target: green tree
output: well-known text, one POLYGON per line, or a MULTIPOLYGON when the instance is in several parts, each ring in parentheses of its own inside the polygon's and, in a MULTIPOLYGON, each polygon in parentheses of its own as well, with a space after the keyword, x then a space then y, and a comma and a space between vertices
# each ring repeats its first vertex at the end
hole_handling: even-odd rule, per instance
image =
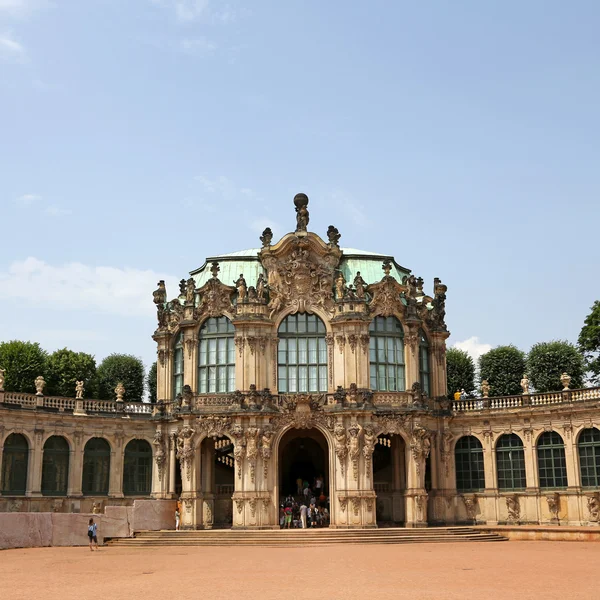
POLYGON ((47 370, 48 395, 54 395, 70 397, 74 397, 76 382, 80 380, 84 381, 85 393, 86 397, 91 398, 96 397, 97 393, 96 370, 96 362, 92 355, 63 348, 54 352, 48 357, 47 370))
POLYGON ((479 375, 481 380, 487 380, 491 388, 490 395, 499 396, 520 394, 522 390, 520 383, 523 375, 526 371, 526 358, 524 352, 512 345, 508 345, 495 348, 479 357, 479 375))
POLYGON ((0 368, 5 369, 5 390, 8 391, 32 393, 36 392, 34 381, 39 375, 46 376, 46 371, 47 354, 38 343, 14 340, 6 342, 0 343, 0 368))
POLYGON ((570 387, 579 388, 583 386, 585 370, 585 362, 583 357, 574 345, 566 341, 552 341, 544 343, 535 344, 531 349, 527 358, 528 375, 531 382, 536 391, 540 392, 557 391, 563 388, 559 378, 564 371, 572 377, 570 387))
POLYGON ((151 366, 149 370, 146 382, 149 394, 149 398, 151 403, 157 403, 157 362, 155 361, 151 366))
POLYGON ((98 395, 100 399, 117 399, 114 390, 118 383, 121 382, 125 389, 124 400, 129 401, 143 401, 144 389, 145 370, 141 359, 131 355, 114 353, 105 358, 100 364, 97 370, 98 384, 98 395))
POLYGON ((586 361, 586 367, 590 374, 590 381, 596 385, 600 384, 600 301, 596 300, 593 305, 590 313, 586 318, 578 339, 578 345, 586 361))
POLYGON ((455 391, 463 389, 469 394, 473 392, 475 388, 474 382, 475 374, 475 365, 472 357, 466 351, 455 348, 449 348, 446 353, 447 369, 447 390, 448 396, 451 400, 455 391))

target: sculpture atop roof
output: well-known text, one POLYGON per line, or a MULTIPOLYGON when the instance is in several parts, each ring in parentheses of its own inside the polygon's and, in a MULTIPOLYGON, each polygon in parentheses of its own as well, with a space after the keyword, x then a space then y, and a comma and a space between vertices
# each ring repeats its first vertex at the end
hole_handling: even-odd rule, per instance
POLYGON ((298 193, 294 198, 294 202, 296 209, 297 216, 296 214, 297 223, 296 232, 306 232, 309 221, 309 213, 307 207, 309 200, 306 194, 302 193, 298 193))

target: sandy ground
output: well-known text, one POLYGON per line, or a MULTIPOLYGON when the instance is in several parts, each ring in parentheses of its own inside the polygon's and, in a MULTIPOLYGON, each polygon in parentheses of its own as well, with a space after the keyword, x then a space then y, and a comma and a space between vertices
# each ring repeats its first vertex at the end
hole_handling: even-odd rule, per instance
POLYGON ((93 553, 87 548, 43 548, 0 551, 0 600, 69 600, 73 599, 132 600, 170 599, 185 600, 194 598, 258 600, 386 599, 390 598, 433 599, 569 599, 588 600, 600 598, 600 542, 522 542, 482 543, 471 542, 451 544, 378 545, 344 545, 298 548, 221 547, 217 548, 103 548, 93 553))

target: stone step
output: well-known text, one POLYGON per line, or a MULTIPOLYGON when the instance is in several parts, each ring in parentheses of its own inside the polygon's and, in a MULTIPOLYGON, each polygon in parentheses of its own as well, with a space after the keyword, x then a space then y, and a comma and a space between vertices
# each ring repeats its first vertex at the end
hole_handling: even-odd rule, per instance
POLYGON ((484 542, 503 541, 507 539, 503 536, 466 527, 416 529, 398 528, 347 530, 338 529, 298 530, 230 530, 148 531, 136 532, 133 538, 115 538, 107 542, 112 545, 121 546, 225 546, 234 545, 284 547, 339 544, 387 544, 410 543, 438 543, 478 541, 484 542))

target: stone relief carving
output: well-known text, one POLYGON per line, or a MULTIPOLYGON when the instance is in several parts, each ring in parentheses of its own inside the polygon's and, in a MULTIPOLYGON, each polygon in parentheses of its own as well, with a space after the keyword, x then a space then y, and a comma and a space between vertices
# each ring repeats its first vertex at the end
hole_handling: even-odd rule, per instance
POLYGON ((273 235, 271 228, 267 227, 265 229, 260 237, 260 241, 262 242, 262 247, 265 248, 269 247, 271 244, 272 239, 273 235))
POLYGON ((340 464, 340 468, 342 477, 344 476, 345 468, 345 462, 347 455, 348 451, 347 442, 347 435, 345 429, 341 423, 336 423, 334 430, 334 444, 335 452, 340 464))
POLYGON ((589 521, 596 522, 600 522, 600 493, 596 492, 587 496, 587 505, 588 511, 590 516, 589 521))
POLYGON ((242 466, 246 450, 246 442, 242 426, 238 424, 234 424, 231 428, 231 435, 234 441, 234 457, 238 479, 241 479, 242 475, 242 466))
POLYGON ((239 499, 235 499, 236 507, 239 515, 240 514, 241 514, 243 510, 244 506, 244 499, 243 499, 237 498, 239 499))
POLYGON ((382 280, 378 283, 369 285, 367 289, 372 298, 369 306, 373 315, 390 316, 398 312, 404 312, 405 308, 400 299, 401 295, 406 292, 408 288, 398 283, 395 278, 390 275, 392 266, 390 260, 385 260, 382 267, 385 274, 382 280))
POLYGON ((427 503, 428 498, 428 494, 419 494, 414 497, 415 499, 417 521, 426 521, 427 503))
POLYGON ((506 503, 509 521, 518 522, 520 519, 520 497, 516 494, 506 497, 506 503))
POLYGON ((165 469, 166 461, 166 456, 164 440, 163 433, 159 430, 157 430, 154 435, 153 444, 155 448, 154 456, 158 471, 159 479, 162 481, 165 469))
POLYGON ((272 445, 273 433, 270 428, 265 428, 262 434, 261 445, 261 453, 263 460, 263 474, 265 479, 267 479, 269 462, 271 457, 272 451, 272 445))
POLYGON ((190 482, 191 476, 194 453, 193 439, 195 434, 195 429, 185 424, 182 428, 177 431, 177 436, 176 440, 177 448, 177 457, 180 461, 182 476, 182 479, 185 474, 186 479, 190 482))
POLYGON ((217 438, 225 435, 230 431, 231 425, 231 418, 229 417, 211 416, 198 417, 196 421, 199 431, 207 432, 206 433, 208 437, 217 438))
POLYGON ((412 456, 415 462, 417 475, 420 475, 421 471, 421 464, 428 458, 431 447, 431 432, 428 430, 420 426, 415 426, 412 432, 410 446, 412 456))
POLYGON ((332 225, 329 225, 327 232, 327 237, 330 245, 338 247, 339 245, 339 240, 341 236, 338 229, 332 225))
POLYGON ((449 430, 445 430, 442 434, 441 439, 441 458, 445 468, 445 475, 448 476, 451 459, 451 452, 452 442, 454 438, 453 434, 449 430))
POLYGON ((5 379, 5 375, 6 371, 7 370, 0 368, 0 392, 4 391, 5 379))
POLYGON ((212 278, 207 281, 198 291, 201 299, 199 305, 194 312, 194 318, 198 319, 203 316, 214 317, 221 316, 228 313, 231 314, 235 311, 231 300, 232 296, 236 291, 235 287, 224 285, 218 278, 218 273, 220 269, 218 262, 213 262, 211 268, 212 278))
POLYGON ((360 427, 357 422, 353 422, 348 429, 348 455, 351 461, 353 470, 353 477, 356 482, 358 479, 359 461, 360 453, 360 427))
POLYGON ((475 521, 476 519, 477 504, 478 500, 476 494, 470 495, 463 495, 462 497, 468 519, 475 521))
POLYGON ((372 477, 372 459, 377 437, 373 425, 367 422, 363 429, 363 454, 365 461, 365 468, 368 479, 372 477))
POLYGON ((259 429, 255 427, 249 427, 246 431, 246 457, 250 467, 250 474, 251 482, 255 483, 255 471, 258 455, 258 445, 259 429))
POLYGON ((560 502, 560 497, 558 493, 554 493, 546 495, 546 499, 548 506, 549 511, 552 516, 552 519, 559 520, 560 502))

